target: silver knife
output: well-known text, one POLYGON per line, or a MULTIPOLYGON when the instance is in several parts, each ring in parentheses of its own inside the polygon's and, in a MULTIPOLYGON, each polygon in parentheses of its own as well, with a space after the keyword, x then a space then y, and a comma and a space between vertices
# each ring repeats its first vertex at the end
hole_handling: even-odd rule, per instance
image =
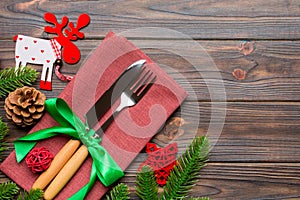
POLYGON ((120 96, 121 94, 129 84, 132 84, 133 80, 135 80, 142 72, 142 66, 145 64, 146 60, 142 59, 131 64, 119 77, 111 86, 99 99, 90 109, 86 114, 88 124, 90 128, 94 127, 98 122, 100 119, 114 103, 120 96))

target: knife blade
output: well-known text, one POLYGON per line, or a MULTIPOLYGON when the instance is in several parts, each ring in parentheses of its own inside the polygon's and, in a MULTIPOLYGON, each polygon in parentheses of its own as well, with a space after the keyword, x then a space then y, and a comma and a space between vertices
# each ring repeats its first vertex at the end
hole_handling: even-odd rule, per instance
POLYGON ((139 76, 141 72, 141 68, 147 60, 142 59, 135 62, 128 67, 111 86, 98 100, 90 109, 86 114, 87 121, 90 128, 94 127, 98 122, 102 116, 106 113, 113 103, 119 98, 121 94, 125 89, 135 78, 139 76))

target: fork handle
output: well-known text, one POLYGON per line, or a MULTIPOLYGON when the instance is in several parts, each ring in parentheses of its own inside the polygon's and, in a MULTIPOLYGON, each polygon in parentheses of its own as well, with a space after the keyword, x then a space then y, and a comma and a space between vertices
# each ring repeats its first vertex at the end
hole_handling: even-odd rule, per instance
POLYGON ((96 138, 97 137, 100 137, 106 130, 112 122, 114 119, 119 113, 119 111, 120 113, 122 109, 119 110, 117 109, 104 123, 95 133, 96 138))

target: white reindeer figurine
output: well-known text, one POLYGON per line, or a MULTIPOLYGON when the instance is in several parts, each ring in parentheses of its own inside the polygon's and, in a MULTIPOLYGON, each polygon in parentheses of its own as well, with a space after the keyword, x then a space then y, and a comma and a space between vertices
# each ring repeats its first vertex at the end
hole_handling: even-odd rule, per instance
MULTIPOLYGON (((45 13, 44 18, 46 22, 52 23, 55 27, 45 26, 45 32, 57 34, 57 36, 50 40, 40 39, 32 37, 21 35, 17 35, 13 38, 16 42, 15 54, 16 68, 26 66, 28 63, 33 64, 43 65, 40 83, 40 89, 48 90, 52 90, 52 84, 51 82, 53 66, 56 65, 61 65, 62 63, 61 59, 69 64, 73 64, 77 63, 80 59, 80 52, 76 45, 71 42, 84 38, 84 34, 78 31, 88 25, 90 21, 90 17, 86 14, 81 14, 78 18, 76 28, 74 25, 66 16, 63 17, 61 23, 58 22, 54 14, 50 13, 45 13), (63 30, 68 24, 68 29, 63 30)), ((62 76, 58 71, 59 67, 56 70, 56 74, 62 76)))

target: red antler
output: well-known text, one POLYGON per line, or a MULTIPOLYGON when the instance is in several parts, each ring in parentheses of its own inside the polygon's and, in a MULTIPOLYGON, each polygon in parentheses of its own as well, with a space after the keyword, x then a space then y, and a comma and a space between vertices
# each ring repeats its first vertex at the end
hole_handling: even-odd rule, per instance
POLYGON ((45 32, 49 33, 53 33, 58 35, 58 37, 64 37, 63 32, 64 26, 65 28, 69 20, 65 15, 62 19, 62 22, 60 23, 58 23, 57 19, 53 13, 48 13, 50 12, 44 14, 44 16, 45 21, 46 21, 53 24, 55 26, 53 27, 47 26, 44 28, 45 32))
POLYGON ((78 18, 77 22, 77 26, 75 28, 74 25, 71 21, 68 25, 69 26, 68 29, 65 30, 67 37, 68 38, 73 41, 77 40, 78 38, 80 39, 84 38, 84 33, 80 32, 79 30, 83 28, 89 24, 90 23, 90 19, 89 15, 85 14, 81 14, 78 18))
POLYGON ((78 62, 80 59, 80 51, 72 41, 76 41, 79 37, 79 39, 83 39, 84 35, 83 33, 79 31, 81 29, 88 25, 90 21, 90 17, 86 14, 82 14, 78 17, 77 26, 78 27, 74 27, 74 25, 72 22, 68 23, 69 19, 65 16, 62 18, 62 22, 60 24, 57 20, 54 14, 52 13, 45 13, 44 17, 45 21, 46 21, 54 25, 54 27, 46 26, 44 30, 45 30, 45 32, 57 34, 57 37, 55 37, 56 41, 62 46, 62 57, 65 62, 70 64, 74 64, 78 62), (68 28, 66 28, 63 34, 63 30, 68 24, 68 28))

